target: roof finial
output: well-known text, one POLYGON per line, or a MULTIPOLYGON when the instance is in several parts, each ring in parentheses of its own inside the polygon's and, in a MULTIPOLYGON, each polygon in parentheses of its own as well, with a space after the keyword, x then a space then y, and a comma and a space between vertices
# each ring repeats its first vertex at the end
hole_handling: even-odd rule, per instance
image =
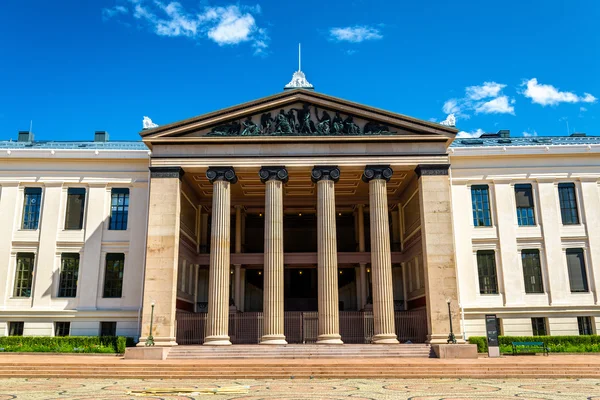
POLYGON ((293 75, 292 79, 284 88, 284 90, 299 89, 303 89, 314 90, 314 86, 309 83, 301 69, 301 45, 299 42, 298 49, 298 70, 293 75))

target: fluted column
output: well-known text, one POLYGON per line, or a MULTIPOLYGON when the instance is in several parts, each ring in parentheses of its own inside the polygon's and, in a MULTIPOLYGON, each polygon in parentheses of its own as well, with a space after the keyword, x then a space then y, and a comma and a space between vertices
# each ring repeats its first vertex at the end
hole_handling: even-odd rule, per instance
POLYGON ((259 173, 260 179, 265 185, 264 244, 263 327, 263 334, 260 344, 283 345, 287 344, 284 333, 284 266, 283 227, 283 184, 287 182, 288 176, 287 170, 282 166, 276 167, 262 167, 259 173))
POLYGON ((317 344, 342 344, 341 337, 339 333, 339 310, 337 253, 335 199, 334 184, 339 179, 340 171, 336 166, 317 166, 312 170, 311 177, 317 186, 318 264, 318 333, 317 344))
POLYGON ((372 274, 374 329, 373 343, 384 344, 398 343, 397 336, 395 332, 394 309, 390 244, 390 239, 386 183, 391 177, 394 171, 388 166, 366 166, 363 176, 363 180, 369 183, 369 197, 371 245, 371 266, 372 274))
POLYGON ((208 311, 206 325, 206 334, 204 345, 231 345, 228 334, 229 306, 230 248, 230 209, 231 185, 238 181, 233 167, 210 167, 206 173, 207 178, 213 185, 212 220, 210 251, 209 282, 208 295, 208 311))
MULTIPOLYGON (((235 208, 236 212, 235 217, 235 253, 237 254, 241 253, 242 245, 242 223, 241 219, 242 211, 242 205, 236 205, 235 208)), ((233 296, 235 305, 237 310, 241 310, 241 264, 234 264, 234 292, 233 296)))
MULTIPOLYGON (((359 309, 364 309, 367 303, 368 298, 367 285, 368 285, 366 269, 366 263, 360 263, 359 266, 360 280, 361 304, 359 309)), ((365 242, 364 219, 364 205, 360 204, 358 207, 358 224, 359 246, 359 252, 366 252, 365 242)))

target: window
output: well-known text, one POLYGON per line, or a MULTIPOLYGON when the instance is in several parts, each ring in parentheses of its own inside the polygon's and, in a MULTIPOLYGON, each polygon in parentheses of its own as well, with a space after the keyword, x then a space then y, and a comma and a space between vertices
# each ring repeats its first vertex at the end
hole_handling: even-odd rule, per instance
POLYGON ((518 226, 528 226, 535 225, 534 206, 532 187, 530 184, 516 184, 515 187, 515 192, 517 212, 518 226))
POLYGON ((24 322, 9 322, 9 336, 23 336, 24 326, 24 322))
POLYGON ((38 230, 41 202, 42 188, 29 188, 25 188, 24 193, 24 201, 23 212, 22 229, 27 230, 38 230))
POLYGON ((113 188, 111 192, 111 212, 109 230, 127 230, 128 217, 129 199, 129 188, 113 188))
POLYGON ((544 291, 543 287, 541 267, 539 250, 523 250, 521 254, 525 288, 525 293, 543 293, 544 291))
POLYGON ((55 322, 55 336, 61 337, 64 336, 69 336, 70 332, 70 322, 55 322))
POLYGON ((480 294, 498 294, 497 279, 495 260, 495 255, 494 251, 486 251, 477 251, 477 259, 480 294))
POLYGON ((532 326, 533 336, 547 336, 546 319, 544 318, 537 317, 539 318, 531 318, 532 326))
POLYGON ((491 218, 489 198, 489 189, 487 185, 475 185, 471 187, 472 204, 473 220, 474 226, 491 226, 491 218))
POLYGON ((33 278, 33 272, 35 255, 32 253, 18 253, 16 259, 15 283, 13 295, 15 297, 30 297, 32 288, 33 278))
POLYGON ((65 230, 81 230, 83 226, 83 219, 85 203, 86 191, 84 188, 68 188, 65 224, 65 230))
POLYGON ((593 330, 592 319, 591 317, 577 317, 579 332, 580 335, 592 335, 594 334, 593 330))
POLYGON ((103 297, 108 298, 117 298, 122 296, 122 288, 124 264, 124 254, 120 253, 108 253, 106 256, 106 267, 104 281, 104 292, 103 297))
POLYGON ((61 255, 61 266, 59 286, 58 297, 76 297, 78 280, 78 274, 80 255, 76 253, 66 253, 61 255))
POLYGON ((101 322, 100 325, 100 336, 116 336, 116 322, 101 322))
POLYGON ((558 186, 559 198, 562 221, 563 225, 568 225, 579 224, 579 220, 578 213, 575 190, 575 185, 572 183, 560 183, 558 186))
POLYGON ((584 254, 582 249, 567 249, 566 253, 568 272, 571 292, 588 292, 588 286, 586 268, 585 270, 584 254))

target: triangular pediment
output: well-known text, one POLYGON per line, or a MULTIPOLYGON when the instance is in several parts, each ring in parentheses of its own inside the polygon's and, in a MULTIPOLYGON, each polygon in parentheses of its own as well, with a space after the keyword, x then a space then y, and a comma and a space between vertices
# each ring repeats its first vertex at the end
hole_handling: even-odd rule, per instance
POLYGON ((263 138, 293 137, 356 136, 373 137, 377 136, 440 135, 449 140, 454 139, 457 129, 362 105, 311 91, 299 89, 288 91, 275 95, 167 125, 140 132, 145 142, 185 139, 250 137, 263 138))

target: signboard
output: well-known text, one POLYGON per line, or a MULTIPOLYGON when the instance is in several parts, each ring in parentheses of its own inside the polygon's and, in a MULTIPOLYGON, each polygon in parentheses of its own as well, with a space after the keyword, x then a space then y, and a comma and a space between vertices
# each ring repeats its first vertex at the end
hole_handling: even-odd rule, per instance
POLYGON ((488 347, 499 347, 498 336, 498 328, 497 319, 495 314, 486 314, 485 317, 486 328, 486 332, 488 347))

